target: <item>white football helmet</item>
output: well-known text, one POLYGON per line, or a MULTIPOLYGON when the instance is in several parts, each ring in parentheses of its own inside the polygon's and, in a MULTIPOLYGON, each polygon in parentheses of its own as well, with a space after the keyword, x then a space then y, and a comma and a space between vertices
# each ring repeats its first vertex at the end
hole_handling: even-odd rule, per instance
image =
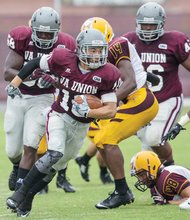
POLYGON ((164 30, 165 18, 166 17, 164 8, 162 6, 155 2, 149 2, 145 4, 144 4, 138 9, 136 17, 136 32, 139 38, 144 41, 152 41, 156 40, 161 36, 164 34, 164 30), (157 28, 154 30, 142 30, 141 24, 153 24, 157 25, 157 28))
POLYGON ((31 20, 30 18, 30 23, 32 30, 32 39, 36 46, 41 49, 50 49, 57 40, 58 34, 60 27, 60 20, 59 15, 53 8, 49 7, 41 7, 33 13, 31 20), (39 33, 39 32, 48 33, 52 34, 52 35, 51 39, 44 39, 40 38, 39 33))
POLYGON ((96 69, 106 64, 107 63, 108 51, 108 45, 104 36, 99 30, 93 29, 86 29, 88 30, 81 31, 77 37, 76 39, 77 49, 77 54, 79 58, 80 61, 86 65, 91 69, 96 69), (99 48, 101 49, 101 53, 93 54, 89 54, 89 49, 91 49, 92 48, 99 48))

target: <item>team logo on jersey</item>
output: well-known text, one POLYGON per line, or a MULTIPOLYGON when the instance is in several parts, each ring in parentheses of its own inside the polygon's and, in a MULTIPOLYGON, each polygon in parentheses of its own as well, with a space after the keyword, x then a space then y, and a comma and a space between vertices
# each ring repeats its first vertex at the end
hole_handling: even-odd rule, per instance
POLYGON ((71 69, 69 68, 68 68, 64 71, 67 73, 71 73, 71 69))
POLYGON ((101 77, 95 76, 93 76, 93 80, 97 82, 101 83, 102 80, 101 77))
POLYGON ((167 44, 159 44, 158 47, 159 49, 163 49, 166 50, 167 48, 167 44))
POLYGON ((56 48, 66 48, 66 46, 62 44, 60 44, 56 46, 58 47, 56 48))
POLYGON ((29 46, 34 45, 34 42, 32 40, 29 42, 29 46))

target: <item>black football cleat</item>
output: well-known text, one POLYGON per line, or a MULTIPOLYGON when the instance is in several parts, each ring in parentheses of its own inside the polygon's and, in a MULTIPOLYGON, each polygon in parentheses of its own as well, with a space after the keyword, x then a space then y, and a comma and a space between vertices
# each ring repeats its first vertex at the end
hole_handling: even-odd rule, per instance
POLYGON ((113 183, 113 181, 110 175, 111 174, 107 172, 105 173, 100 173, 100 178, 103 184, 109 184, 113 183))
POLYGON ((76 190, 75 189, 68 180, 65 176, 66 175, 58 175, 56 180, 56 184, 57 188, 60 188, 64 190, 65 192, 70 193, 74 193, 76 190))
POLYGON ((6 202, 7 208, 12 210, 14 212, 25 198, 24 194, 23 194, 18 191, 14 192, 12 196, 7 198, 6 202))
POLYGON ((8 197, 6 201, 7 209, 9 209, 13 212, 16 212, 17 207, 17 203, 13 200, 12 200, 10 196, 9 199, 8 197))
POLYGON ((10 174, 9 177, 8 182, 8 186, 11 191, 14 191, 15 189, 17 179, 18 169, 13 169, 10 174))
POLYGON ((130 204, 130 203, 134 202, 134 196, 131 190, 130 189, 124 194, 119 194, 117 193, 119 192, 115 191, 111 194, 110 195, 108 198, 101 202, 96 204, 95 207, 98 209, 109 209, 116 208, 122 205, 130 204))
POLYGON ((30 211, 26 210, 20 210, 18 207, 17 212, 17 217, 27 217, 30 213, 30 211))
POLYGON ((88 182, 90 181, 89 176, 88 170, 89 168, 89 164, 87 164, 87 165, 83 163, 82 158, 83 157, 77 157, 75 160, 76 162, 79 166, 80 172, 83 179, 88 182))
POLYGON ((17 217, 27 217, 30 213, 31 212, 33 199, 35 197, 26 197, 24 201, 18 206, 17 211, 17 217))

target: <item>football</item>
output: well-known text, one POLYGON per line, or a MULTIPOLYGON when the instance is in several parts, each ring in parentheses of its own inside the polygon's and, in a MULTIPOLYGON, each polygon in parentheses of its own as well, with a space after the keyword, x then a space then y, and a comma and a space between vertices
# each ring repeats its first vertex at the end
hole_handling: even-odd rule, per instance
MULTIPOLYGON (((103 105, 101 101, 98 97, 94 96, 95 95, 86 94, 85 97, 86 95, 87 102, 90 108, 92 109, 96 109, 102 107, 103 105)), ((81 96, 77 96, 76 95, 75 100, 78 104, 82 104, 83 100, 82 100, 81 96)))

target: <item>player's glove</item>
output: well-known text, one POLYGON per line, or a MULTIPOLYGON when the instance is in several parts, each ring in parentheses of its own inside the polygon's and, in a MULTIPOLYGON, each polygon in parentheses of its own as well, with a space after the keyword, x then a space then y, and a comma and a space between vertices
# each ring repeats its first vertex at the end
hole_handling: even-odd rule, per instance
POLYGON ((87 118, 88 116, 88 114, 90 110, 90 108, 87 102, 86 97, 87 96, 81 95, 81 97, 83 101, 81 104, 78 103, 74 100, 72 100, 73 107, 72 105, 72 111, 75 115, 80 116, 87 118), (77 113, 79 114, 76 114, 77 113))
POLYGON ((8 84, 10 85, 7 85, 5 89, 9 97, 10 96, 13 100, 15 97, 16 96, 20 96, 18 97, 22 98, 22 95, 18 87, 12 86, 14 85, 8 84))
POLYGON ((181 126, 181 125, 177 123, 174 128, 170 129, 172 130, 168 132, 162 139, 162 143, 166 142, 167 140, 171 140, 175 139, 178 134, 179 134, 181 130, 187 130, 181 126))
POLYGON ((165 198, 160 195, 156 195, 152 196, 154 203, 154 204, 159 205, 164 205, 168 204, 168 202, 165 198))
POLYGON ((43 74, 39 80, 40 81, 38 81, 42 88, 48 88, 52 86, 56 87, 57 89, 57 84, 58 82, 57 77, 56 79, 53 75, 47 74, 43 74))

